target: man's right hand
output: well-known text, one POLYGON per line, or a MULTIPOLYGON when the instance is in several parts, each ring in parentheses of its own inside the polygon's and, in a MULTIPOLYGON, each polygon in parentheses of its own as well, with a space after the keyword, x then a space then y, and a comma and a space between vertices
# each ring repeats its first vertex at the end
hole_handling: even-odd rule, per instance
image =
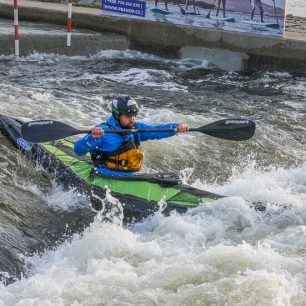
POLYGON ((103 129, 99 127, 93 127, 91 130, 91 136, 94 138, 100 138, 104 136, 104 134, 105 134, 103 129))

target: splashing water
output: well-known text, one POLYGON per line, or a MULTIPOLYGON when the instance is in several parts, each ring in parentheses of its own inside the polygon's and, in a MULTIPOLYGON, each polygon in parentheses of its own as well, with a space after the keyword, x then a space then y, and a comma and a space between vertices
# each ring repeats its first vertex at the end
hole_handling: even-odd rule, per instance
POLYGON ((4 278, 25 276, 11 284, 0 284, 0 305, 252 305, 301 305, 305 304, 306 190, 305 120, 306 84, 305 78, 277 72, 246 75, 211 70, 206 62, 164 60, 148 54, 130 51, 121 52, 105 51, 91 57, 69 57, 43 54, 35 54, 17 61, 12 57, 0 56, 0 112, 23 120, 50 118, 60 120, 79 128, 88 128, 107 118, 111 100, 117 93, 130 93, 141 105, 139 120, 149 123, 184 122, 195 128, 221 118, 234 117, 250 117, 257 122, 256 136, 248 142, 230 142, 192 133, 155 142, 144 143, 146 172, 177 172, 183 181, 195 187, 228 196, 212 203, 204 203, 182 215, 172 213, 168 218, 161 214, 166 204, 161 198, 160 210, 150 217, 137 223, 123 224, 122 206, 126 203, 121 203, 107 191, 104 199, 95 199, 104 205, 104 213, 96 213, 75 190, 64 191, 48 179, 45 174, 23 158, 9 143, 4 135, 0 134, 0 223, 1 235, 0 270, 4 278), (267 203, 266 211, 257 212, 251 202, 267 203))

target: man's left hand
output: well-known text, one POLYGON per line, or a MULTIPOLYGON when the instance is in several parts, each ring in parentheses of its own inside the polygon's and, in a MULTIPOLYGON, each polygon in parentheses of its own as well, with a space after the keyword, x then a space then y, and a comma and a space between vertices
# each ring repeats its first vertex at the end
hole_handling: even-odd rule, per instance
POLYGON ((176 129, 177 133, 184 133, 188 131, 189 130, 189 126, 186 124, 180 124, 178 125, 177 125, 176 129))

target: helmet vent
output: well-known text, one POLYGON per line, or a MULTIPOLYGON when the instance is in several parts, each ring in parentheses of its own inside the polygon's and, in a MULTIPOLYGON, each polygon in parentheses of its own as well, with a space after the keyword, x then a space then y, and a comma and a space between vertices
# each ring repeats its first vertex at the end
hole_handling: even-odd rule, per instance
POLYGON ((137 105, 136 101, 131 99, 129 101, 128 99, 127 106, 137 105))

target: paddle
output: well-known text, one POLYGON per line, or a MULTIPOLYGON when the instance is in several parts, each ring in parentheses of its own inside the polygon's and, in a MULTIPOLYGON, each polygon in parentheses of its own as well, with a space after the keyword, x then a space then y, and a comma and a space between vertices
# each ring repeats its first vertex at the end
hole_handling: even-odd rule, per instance
MULTIPOLYGON (((87 133, 91 133, 91 130, 80 130, 62 122, 51 120, 37 120, 24 123, 21 127, 21 133, 24 139, 32 143, 48 142, 79 134, 87 133)), ((196 128, 190 128, 188 132, 199 132, 222 139, 238 141, 247 140, 251 138, 255 132, 255 124, 253 121, 248 119, 235 118, 233 119, 224 119, 196 128)), ((144 132, 176 132, 176 128, 159 128, 157 129, 131 129, 109 130, 105 130, 105 133, 126 133, 133 132, 131 133, 144 132)))
MULTIPOLYGON (((24 139, 32 143, 47 142, 79 134, 87 133, 91 133, 91 130, 79 130, 67 124, 53 120, 38 120, 36 121, 32 121, 25 123, 21 126, 21 132, 24 139)), ((248 119, 237 119, 222 119, 198 128, 190 128, 188 132, 199 132, 219 138, 229 140, 241 141, 250 139, 255 134, 255 123, 248 119)), ((176 132, 176 128, 160 128, 156 129, 129 129, 105 130, 105 133, 123 133, 152 132, 176 132)))
MULTIPOLYGON (((23 138, 28 141, 33 143, 46 142, 80 134, 91 133, 91 130, 79 130, 65 123, 53 120, 37 120, 24 123, 21 127, 21 133, 23 138)), ((235 118, 233 119, 222 119, 197 128, 190 128, 188 132, 198 132, 223 139, 232 140, 248 140, 255 134, 255 122, 248 119, 235 118)), ((135 133, 139 132, 141 133, 150 132, 176 132, 176 128, 168 129, 162 129, 132 129, 110 130, 105 130, 105 133, 135 133)))

